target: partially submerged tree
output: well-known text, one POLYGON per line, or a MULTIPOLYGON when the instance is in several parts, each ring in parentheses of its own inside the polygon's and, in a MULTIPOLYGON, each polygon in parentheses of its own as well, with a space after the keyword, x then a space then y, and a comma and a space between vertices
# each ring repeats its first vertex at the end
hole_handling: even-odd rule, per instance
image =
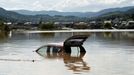
POLYGON ((44 30, 51 30, 55 29, 55 27, 53 23, 42 23, 39 25, 39 29, 44 30))
POLYGON ((103 27, 105 29, 112 29, 112 24, 110 23, 105 23, 103 27))
POLYGON ((3 23, 5 22, 0 21, 0 31, 10 31, 9 27, 8 26, 3 23))

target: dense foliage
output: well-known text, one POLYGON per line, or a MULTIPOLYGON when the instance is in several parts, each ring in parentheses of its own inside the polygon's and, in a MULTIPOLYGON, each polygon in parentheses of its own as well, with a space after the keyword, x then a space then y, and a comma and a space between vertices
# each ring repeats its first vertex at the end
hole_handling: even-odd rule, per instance
POLYGON ((0 22, 0 31, 9 31, 10 30, 8 26, 6 25, 1 21, 0 22))
POLYGON ((43 30, 51 30, 55 29, 55 27, 53 23, 41 23, 39 26, 40 29, 43 30))
POLYGON ((103 27, 105 29, 112 29, 112 24, 110 23, 105 23, 103 27))

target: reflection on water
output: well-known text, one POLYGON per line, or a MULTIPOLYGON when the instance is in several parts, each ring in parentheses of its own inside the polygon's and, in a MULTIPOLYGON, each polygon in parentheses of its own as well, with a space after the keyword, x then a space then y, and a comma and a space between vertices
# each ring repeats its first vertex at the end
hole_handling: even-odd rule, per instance
POLYGON ((55 48, 55 46, 49 47, 51 46, 44 46, 40 47, 38 50, 37 48, 37 53, 42 56, 46 58, 44 59, 62 59, 64 61, 65 65, 68 69, 68 70, 72 70, 75 74, 80 74, 82 72, 87 72, 91 69, 90 68, 87 64, 83 59, 83 58, 86 53, 86 52, 80 52, 80 51, 84 49, 84 51, 85 51, 85 49, 83 46, 82 48, 76 47, 71 47, 71 51, 76 51, 74 52, 69 53, 63 52, 58 52, 55 48), (53 50, 50 50, 51 49, 53 50))
POLYGON ((0 75, 72 75, 76 74, 89 75, 134 75, 134 64, 133 66, 134 60, 134 32, 107 32, 89 33, 91 32, 83 33, 46 33, 23 33, 11 32, 7 34, 3 33, 0 33, 0 75), (73 50, 78 48, 73 48, 72 54, 62 53, 55 53, 51 52, 49 53, 45 52, 41 52, 43 56, 41 56, 35 52, 32 51, 34 51, 39 48, 39 47, 48 43, 57 42, 62 42, 66 40, 69 37, 73 35, 79 35, 77 34, 81 34, 85 35, 86 34, 91 36, 85 41, 83 45, 86 50, 86 53, 79 53, 79 51, 75 50, 73 50))
POLYGON ((80 74, 82 72, 87 72, 91 69, 90 68, 87 64, 83 59, 83 58, 85 54, 86 53, 80 53, 80 55, 76 56, 71 56, 71 54, 65 54, 63 57, 64 62, 66 67, 68 67, 68 70, 71 70, 75 73, 80 74))
POLYGON ((0 41, 3 41, 9 37, 8 34, 9 36, 10 32, 0 32, 0 41))

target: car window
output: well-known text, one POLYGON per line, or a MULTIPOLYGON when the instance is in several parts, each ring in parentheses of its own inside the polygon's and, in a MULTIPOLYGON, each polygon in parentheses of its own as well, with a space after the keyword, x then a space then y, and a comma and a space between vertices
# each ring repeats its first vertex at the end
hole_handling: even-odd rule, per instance
POLYGON ((78 47, 71 47, 71 56, 78 56, 79 54, 80 48, 78 47))
POLYGON ((61 47, 53 46, 44 46, 40 48, 39 48, 37 52, 41 55, 43 56, 49 54, 58 53, 61 49, 61 47))
POLYGON ((47 46, 44 46, 38 49, 38 53, 42 55, 45 55, 48 48, 47 46))

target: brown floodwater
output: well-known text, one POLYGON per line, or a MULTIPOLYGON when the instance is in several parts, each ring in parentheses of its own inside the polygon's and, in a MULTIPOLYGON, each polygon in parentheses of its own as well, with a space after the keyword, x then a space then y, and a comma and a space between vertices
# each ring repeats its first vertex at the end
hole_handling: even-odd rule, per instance
POLYGON ((134 75, 134 47, 134 32, 100 32, 94 33, 96 32, 89 33, 91 32, 81 33, 76 33, 71 32, 63 33, 62 32, 58 33, 21 33, 13 32, 11 33, 0 33, 0 75, 74 75, 78 74, 83 75, 134 75), (63 54, 52 53, 48 54, 44 52, 40 52, 42 53, 42 55, 35 52, 38 48, 48 43, 58 42, 62 42, 69 37, 74 35, 78 35, 81 34, 89 35, 88 39, 84 42, 83 47, 85 48, 86 52, 87 53, 81 53, 73 48, 73 49, 71 54, 61 53, 63 54))

